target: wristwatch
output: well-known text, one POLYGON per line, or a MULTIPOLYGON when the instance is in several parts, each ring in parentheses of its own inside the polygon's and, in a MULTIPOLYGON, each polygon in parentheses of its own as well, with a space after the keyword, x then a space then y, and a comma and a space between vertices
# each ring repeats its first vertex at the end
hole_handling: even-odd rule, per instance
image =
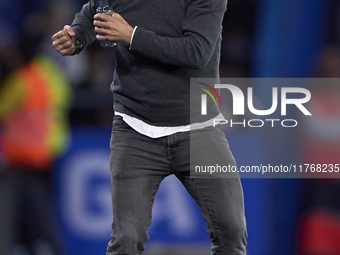
POLYGON ((79 39, 77 37, 75 40, 75 47, 76 49, 75 54, 79 54, 82 50, 83 49, 83 45, 79 39))

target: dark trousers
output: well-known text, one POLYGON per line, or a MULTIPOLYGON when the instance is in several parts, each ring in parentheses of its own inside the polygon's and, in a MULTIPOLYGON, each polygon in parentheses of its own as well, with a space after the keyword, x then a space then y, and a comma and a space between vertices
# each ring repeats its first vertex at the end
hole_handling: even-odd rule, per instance
MULTIPOLYGON (((111 142, 111 159, 110 164, 112 191, 113 215, 113 230, 112 239, 109 243, 107 255, 137 255, 142 253, 145 243, 148 239, 148 228, 151 222, 151 213, 156 193, 162 180, 170 174, 175 174, 199 206, 204 218, 207 222, 207 231, 212 241, 212 255, 242 255, 246 254, 245 246, 247 233, 244 212, 243 190, 239 178, 190 178, 190 137, 194 136, 201 140, 205 148, 209 148, 209 153, 221 154, 225 165, 236 163, 223 132, 219 127, 213 127, 187 132, 181 132, 165 137, 153 139, 136 132, 125 123, 120 116, 116 116, 113 122, 111 142)), ((204 160, 205 149, 200 157, 204 160)))
POLYGON ((62 254, 57 227, 54 216, 52 191, 51 190, 51 174, 48 172, 39 172, 31 170, 16 170, 12 169, 1 176, 0 187, 0 242, 0 255, 6 255, 13 254, 15 246, 24 246, 30 254, 53 254, 57 255, 62 254))

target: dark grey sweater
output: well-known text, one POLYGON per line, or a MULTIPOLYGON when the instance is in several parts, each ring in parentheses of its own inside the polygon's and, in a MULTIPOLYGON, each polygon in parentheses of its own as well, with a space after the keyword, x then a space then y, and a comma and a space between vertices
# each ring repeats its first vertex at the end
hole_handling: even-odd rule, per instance
MULTIPOLYGON (((140 119, 151 125, 162 126, 176 126, 189 124, 191 115, 191 122, 200 122, 218 115, 218 110, 212 102, 208 102, 208 115, 201 116, 200 95, 202 91, 197 89, 194 106, 190 107, 190 78, 218 78, 222 25, 223 16, 226 10, 227 0, 109 0, 111 7, 118 13, 132 26, 138 26, 134 35, 131 48, 118 43, 114 49, 116 60, 116 70, 113 84, 114 100, 114 109, 118 111, 140 119)), ((72 24, 78 38, 85 46, 95 41, 95 34, 93 24, 93 18, 96 8, 93 0, 83 6, 82 11, 77 14, 72 24)))

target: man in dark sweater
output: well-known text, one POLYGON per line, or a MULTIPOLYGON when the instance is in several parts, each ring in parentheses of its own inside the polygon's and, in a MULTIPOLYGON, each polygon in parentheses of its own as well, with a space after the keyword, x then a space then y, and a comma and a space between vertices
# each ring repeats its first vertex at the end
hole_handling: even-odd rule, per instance
POLYGON ((207 230, 213 242, 212 255, 246 255, 246 226, 244 212, 243 193, 239 178, 190 178, 190 158, 203 160, 196 165, 205 163, 206 148, 210 155, 219 155, 219 164, 237 166, 221 128, 205 124, 220 113, 213 103, 209 105, 207 115, 200 115, 200 108, 190 108, 190 78, 218 78, 222 25, 223 16, 226 10, 227 0, 174 0, 165 2, 160 0, 113 0, 109 2, 115 13, 96 14, 96 1, 90 0, 76 16, 71 26, 66 26, 52 37, 54 47, 63 55, 79 54, 83 48, 95 40, 116 42, 114 49, 116 65, 112 86, 114 97, 115 117, 113 123, 111 142, 111 174, 113 213, 114 218, 112 239, 108 246, 107 255, 127 254, 132 255, 141 254, 148 237, 147 231, 151 220, 151 212, 154 199, 160 183, 168 175, 175 174, 198 204, 207 223, 207 230), (190 140, 195 136, 195 143, 203 145, 194 156, 190 154, 190 140), (200 128, 190 131, 190 124, 199 123, 200 128))

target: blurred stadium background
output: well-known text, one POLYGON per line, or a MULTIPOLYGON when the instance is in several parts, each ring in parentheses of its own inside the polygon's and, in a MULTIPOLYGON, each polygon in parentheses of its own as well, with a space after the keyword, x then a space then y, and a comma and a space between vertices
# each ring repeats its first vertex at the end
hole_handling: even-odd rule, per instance
MULTIPOLYGON (((57 235, 52 244, 42 238, 34 241, 34 233, 29 232, 30 219, 23 219, 32 207, 42 207, 31 217, 45 218, 44 191, 34 190, 37 201, 22 206, 12 203, 14 194, 36 185, 34 181, 18 185, 15 192, 13 178, 17 178, 0 150, 0 255, 28 255, 31 249, 37 255, 53 255, 52 246, 58 245, 58 255, 80 255, 104 254, 111 231, 111 210, 109 174, 109 147, 110 129, 113 116, 112 97, 109 86, 111 81, 114 57, 110 49, 102 49, 97 41, 78 56, 64 58, 51 47, 51 36, 66 24, 70 24, 74 15, 86 1, 82 0, 0 0, 0 94, 7 83, 7 77, 33 61, 34 56, 42 55, 60 67, 59 80, 64 77, 70 88, 68 99, 69 144, 60 157, 56 157, 51 172, 52 182, 43 182, 51 191, 56 224, 49 229, 57 235), (27 242, 34 244, 29 250, 26 246, 27 242)), ((230 0, 224 21, 223 40, 220 70, 221 77, 301 78, 305 77, 340 78, 340 2, 336 0, 230 0)), ((340 255, 340 184, 338 180, 284 179, 243 179, 248 229, 248 255, 340 255)), ((278 165, 292 163, 340 163, 340 85, 330 88, 307 88, 312 91, 314 115, 313 120, 294 129, 262 129, 240 128, 224 129, 239 165, 259 165, 264 162, 278 165)), ((198 208, 175 178, 169 177, 162 184, 156 199, 149 239, 145 255, 198 255, 209 254, 210 242, 198 208)), ((270 104, 271 94, 270 85, 262 84, 255 88, 257 101, 263 105, 270 104)), ((39 228, 39 221, 34 221, 32 229, 39 228)), ((0 116, 6 106, 0 104, 0 116)), ((27 199, 22 195, 21 200, 27 199)))

